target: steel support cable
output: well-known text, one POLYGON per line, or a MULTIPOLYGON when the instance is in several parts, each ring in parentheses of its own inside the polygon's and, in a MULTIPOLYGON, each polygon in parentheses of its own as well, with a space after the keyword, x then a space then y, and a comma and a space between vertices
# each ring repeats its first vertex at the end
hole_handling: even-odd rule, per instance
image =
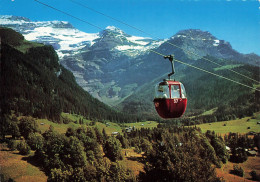
POLYGON ((92 8, 85 5, 81 3, 74 0, 69 0, 72 2, 76 4, 92 11, 99 14, 104 16, 108 18, 118 22, 127 26, 136 30, 138 30, 138 31, 150 36, 152 36, 152 35, 142 30, 131 25, 126 23, 111 16, 105 14, 92 8))
MULTIPOLYGON (((228 70, 239 75, 251 80, 256 82, 259 83, 260 83, 260 81, 258 81, 245 75, 233 70, 229 68, 226 69, 228 70)), ((187 53, 192 54, 196 56, 200 56, 199 55, 191 51, 186 50, 182 48, 181 47, 176 45, 169 42, 165 42, 177 48, 181 49, 187 53)), ((222 65, 211 60, 207 58, 203 57, 200 59, 203 59, 216 65, 221 66, 225 66, 223 65, 222 65)))
POLYGON ((47 7, 57 11, 71 17, 80 21, 86 23, 91 26, 92 26, 101 30, 103 30, 102 28, 91 23, 75 16, 70 14, 66 12, 61 10, 49 5, 38 0, 34 0, 34 1, 43 5, 47 7))
MULTIPOLYGON (((203 69, 192 65, 176 59, 173 60, 175 61, 188 66, 196 69, 207 73, 221 78, 224 79, 225 79, 232 82, 249 88, 260 92, 260 90, 258 90, 258 89, 247 85, 234 80, 228 78, 217 74, 203 69)), ((150 50, 150 52, 152 52, 164 57, 167 56, 165 55, 153 50, 150 50)))
MULTIPOLYGON (((59 12, 71 17, 80 21, 94 27, 98 29, 102 30, 104 29, 87 21, 77 17, 73 15, 61 10, 49 5, 38 0, 34 0, 34 1, 47 7, 59 12)), ((111 32, 108 33, 113 35, 115 35, 111 32)))
MULTIPOLYGON (((74 0, 69 0, 72 2, 78 5, 90 10, 94 12, 102 15, 108 18, 118 22, 136 30, 152 37, 155 37, 156 39, 160 39, 160 38, 144 31, 136 27, 126 23, 122 21, 110 16, 103 13, 85 5, 74 0)), ((166 43, 170 45, 180 49, 189 54, 192 54, 196 56, 200 57, 199 55, 192 51, 187 50, 181 47, 167 41, 166 43)), ((239 75, 256 82, 259 83, 260 83, 260 81, 254 79, 250 77, 233 70, 229 68, 225 68, 228 70, 239 75)), ((221 67, 224 66, 209 59, 204 57, 200 58, 203 59, 216 65, 221 67)))
MULTIPOLYGON (((233 80, 217 74, 211 72, 195 66, 189 64, 175 59, 175 61, 177 61, 178 62, 194 68, 199 70, 219 77, 230 81, 235 83, 252 89, 260 92, 260 90, 257 89, 252 87, 239 82, 233 80)), ((66 15, 76 19, 80 21, 88 24, 101 30, 103 30, 102 28, 86 21, 70 14, 68 13, 51 6, 42 2, 38 0, 33 0, 45 6, 62 13, 66 15)), ((153 52, 157 54, 163 56, 167 56, 165 55, 164 55, 158 52, 153 50, 148 50, 151 52, 153 52)))

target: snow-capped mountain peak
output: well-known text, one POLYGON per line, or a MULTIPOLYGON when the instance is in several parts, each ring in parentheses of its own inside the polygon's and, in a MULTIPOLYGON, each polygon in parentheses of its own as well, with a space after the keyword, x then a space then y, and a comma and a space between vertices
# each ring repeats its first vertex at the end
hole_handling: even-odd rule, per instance
POLYGON ((93 49, 98 49, 102 48, 114 51, 116 51, 121 54, 134 57, 140 54, 149 49, 158 47, 164 41, 155 41, 150 38, 145 37, 133 36, 127 34, 120 29, 114 26, 108 26, 103 30, 98 33, 86 33, 75 28, 68 22, 64 21, 32 21, 27 18, 16 16, 4 15, 0 17, 1 23, 0 21, 1 26, 9 27, 23 34, 25 38, 30 41, 34 41, 46 44, 49 44, 53 46, 61 59, 72 54, 78 54, 82 49, 93 46, 93 49))
MULTIPOLYGON (((46 26, 46 24, 42 24, 36 23, 37 26, 34 29, 26 30, 24 34, 25 39, 32 41, 41 42, 41 43, 50 44, 55 48, 60 58, 62 58, 69 54, 65 54, 64 52, 71 51, 77 51, 85 47, 86 46, 90 46, 94 44, 94 40, 100 37, 97 33, 86 33, 78 30, 74 28, 65 28, 58 26, 46 26)), ((59 26, 61 22, 58 22, 59 26)))
POLYGON ((120 29, 114 26, 107 26, 104 30, 100 31, 99 34, 101 38, 114 38, 118 39, 123 38, 128 36, 130 35, 128 35, 120 29))
POLYGON ((148 37, 143 37, 130 35, 118 28, 113 26, 109 26, 105 29, 97 33, 87 33, 74 28, 69 22, 61 21, 37 21, 35 22, 23 17, 7 16, 0 16, 0 26, 9 27, 22 34, 27 40, 39 42, 52 45, 55 49, 59 56, 61 64, 73 72, 79 85, 89 92, 95 97, 101 99, 107 103, 123 101, 121 99, 126 98, 138 88, 138 84, 141 85, 146 81, 140 81, 140 77, 147 78, 150 74, 150 78, 164 74, 164 69, 168 69, 167 65, 158 60, 161 58, 151 53, 148 49, 155 49, 156 51, 166 55, 170 54, 174 54, 177 59, 189 61, 196 60, 208 55, 220 58, 234 59, 240 61, 248 61, 252 62, 260 58, 254 56, 250 56, 250 60, 234 50, 229 43, 218 39, 208 32, 204 31, 191 29, 180 31, 169 39, 159 40, 154 40, 148 37), (196 54, 189 54, 192 52, 196 54))
POLYGON ((61 59, 65 56, 70 55, 70 51, 75 53, 81 49, 87 46, 91 46, 95 43, 94 40, 100 37, 98 33, 86 33, 74 28, 69 22, 65 21, 56 21, 58 20, 50 21, 38 21, 34 22, 28 19, 23 17, 5 15, 0 17, 0 25, 2 26, 9 27, 17 31, 22 33, 26 40, 38 42, 52 45, 55 49, 61 59))
POLYGON ((108 26, 104 29, 106 30, 116 32, 123 34, 125 33, 120 29, 114 26, 108 26))
POLYGON ((0 15, 0 20, 1 20, 0 24, 2 25, 9 24, 20 24, 28 22, 30 22, 30 19, 23 17, 18 16, 6 15, 0 15))

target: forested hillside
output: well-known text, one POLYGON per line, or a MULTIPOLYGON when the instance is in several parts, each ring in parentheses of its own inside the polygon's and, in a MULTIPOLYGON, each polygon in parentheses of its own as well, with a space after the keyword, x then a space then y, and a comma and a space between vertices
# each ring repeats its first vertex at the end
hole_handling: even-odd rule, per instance
MULTIPOLYGON (((6 142, 11 154, 12 150, 18 155, 25 155, 24 160, 29 161, 34 165, 42 169, 50 182, 59 181, 138 181, 220 181, 215 172, 215 167, 221 167, 223 163, 227 162, 229 156, 222 138, 209 131, 205 134, 201 133, 200 129, 196 128, 179 127, 171 125, 160 125, 156 128, 150 129, 146 128, 138 129, 134 129, 130 132, 123 130, 122 134, 115 136, 108 135, 105 130, 101 131, 97 128, 84 125, 74 129, 69 127, 65 134, 58 133, 52 126, 41 134, 37 122, 32 117, 21 117, 18 121, 15 116, 11 118, 13 122, 18 123, 17 131, 12 134, 12 138, 2 140, 6 142), (138 174, 134 174, 126 164, 131 161, 133 163, 144 166, 144 170, 138 174), (128 149, 134 149, 141 157, 139 158, 127 156, 128 149), (24 140, 16 140, 22 136, 24 140)), ((10 174, 10 172, 4 175, 10 174)))
POLYGON ((1 97, 1 116, 12 113, 11 111, 18 115, 29 115, 40 118, 47 118, 58 122, 62 122, 60 116, 61 112, 75 113, 80 114, 91 120, 107 120, 117 122, 125 122, 134 121, 137 119, 132 116, 124 115, 112 109, 91 96, 91 95, 78 86, 72 73, 59 64, 58 56, 52 46, 45 46, 41 44, 31 43, 23 39, 23 36, 10 29, 2 28, 0 30, 1 42, 1 97))
MULTIPOLYGON (((187 110, 182 121, 187 123, 192 120, 189 116, 200 116, 201 113, 215 108, 215 112, 210 114, 210 116, 206 116, 192 118, 198 122, 212 122, 233 119, 237 117, 252 116, 253 113, 260 110, 260 99, 259 84, 260 76, 259 67, 240 63, 236 61, 227 59, 220 59, 208 56, 204 58, 225 66, 220 67, 212 64, 202 59, 193 61, 192 65, 225 77, 235 81, 258 89, 259 90, 254 90, 235 83, 195 69, 191 67, 180 65, 177 61, 176 66, 176 71, 174 78, 184 84, 187 94, 188 101, 187 110), (254 79, 254 81, 232 72, 228 68, 254 79)), ((164 77, 148 82, 137 90, 135 94, 125 99, 119 106, 124 112, 137 113, 139 112, 148 116, 148 118, 155 119, 156 116, 152 100, 154 96, 154 86, 168 76, 166 74, 164 77)), ((156 120, 161 120, 158 117, 156 120)))

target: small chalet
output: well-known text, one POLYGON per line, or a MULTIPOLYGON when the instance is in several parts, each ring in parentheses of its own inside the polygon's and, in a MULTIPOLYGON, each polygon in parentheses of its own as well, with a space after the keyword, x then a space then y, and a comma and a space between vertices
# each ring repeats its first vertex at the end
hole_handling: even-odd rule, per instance
POLYGON ((248 150, 247 153, 248 156, 256 156, 257 154, 258 153, 254 150, 248 150))
POLYGON ((226 146, 226 150, 229 152, 231 152, 231 151, 230 147, 226 146))

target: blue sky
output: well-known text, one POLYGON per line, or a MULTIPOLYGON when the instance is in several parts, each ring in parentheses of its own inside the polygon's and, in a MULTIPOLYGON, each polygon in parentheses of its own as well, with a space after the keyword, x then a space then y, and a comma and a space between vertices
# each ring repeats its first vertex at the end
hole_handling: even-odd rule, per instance
MULTIPOLYGON (((169 0, 74 0, 105 14, 138 28, 150 34, 154 35, 153 39, 160 38, 169 38, 181 30, 186 29, 200 29, 204 31, 208 31, 219 39, 229 41, 233 48, 242 53, 249 53, 253 52, 260 55, 260 2, 256 0, 169 0)), ((10 15, 23 16, 35 21, 61 20, 68 21, 75 27, 83 31, 90 33, 95 33, 101 30, 94 27, 46 7, 32 0, 0 0, 0 15, 10 15)), ((150 37, 150 36, 87 9, 74 3, 70 0, 38 0, 50 5, 104 29, 105 27, 113 25, 121 29, 128 34, 139 36, 150 37)))

